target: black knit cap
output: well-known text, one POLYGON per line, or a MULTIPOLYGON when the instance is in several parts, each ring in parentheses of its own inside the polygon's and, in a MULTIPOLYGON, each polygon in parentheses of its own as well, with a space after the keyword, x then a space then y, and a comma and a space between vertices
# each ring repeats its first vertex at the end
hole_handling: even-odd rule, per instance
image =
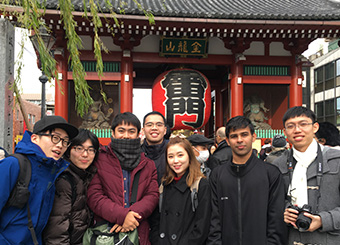
POLYGON ((203 145, 210 145, 214 143, 214 141, 205 137, 205 136, 198 134, 194 134, 188 137, 187 136, 187 140, 194 146, 199 145, 205 146, 203 145))
POLYGON ((35 134, 53 129, 59 128, 65 130, 71 140, 72 139, 78 135, 78 129, 72 125, 67 122, 63 117, 59 116, 44 116, 41 120, 37 121, 34 125, 33 132, 35 134))
POLYGON ((278 134, 274 136, 272 140, 272 146, 277 148, 281 147, 285 147, 287 144, 287 142, 284 136, 279 134, 278 134))

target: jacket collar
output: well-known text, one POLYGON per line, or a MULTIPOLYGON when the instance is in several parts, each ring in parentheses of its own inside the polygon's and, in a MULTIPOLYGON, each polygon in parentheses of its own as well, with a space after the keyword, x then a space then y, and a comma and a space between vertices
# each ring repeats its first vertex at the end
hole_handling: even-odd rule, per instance
POLYGON ((84 170, 79 168, 74 164, 71 162, 70 161, 69 169, 76 174, 83 180, 85 180, 89 178, 94 174, 96 169, 92 163, 88 168, 84 170))
POLYGON ((188 170, 187 170, 179 181, 176 184, 176 181, 172 181, 171 186, 172 184, 173 188, 175 188, 179 190, 180 192, 184 193, 188 187, 186 181, 188 173, 189 173, 188 170))
POLYGON ((233 174, 239 176, 243 176, 247 174, 256 164, 256 162, 254 158, 258 158, 253 154, 251 154, 251 155, 245 164, 236 164, 232 161, 228 164, 230 164, 230 168, 233 174))
MULTIPOLYGON (((322 151, 323 161, 323 174, 328 172, 330 171, 330 167, 328 161, 329 161, 335 158, 340 158, 340 151, 335 149, 333 149, 330 147, 324 146, 322 151)), ((318 157, 309 167, 307 170, 307 179, 315 177, 317 174, 318 157)))
POLYGON ((218 145, 216 151, 218 149, 222 149, 223 148, 228 147, 226 140, 222 140, 218 145))
POLYGON ((15 153, 20 153, 28 156, 32 163, 32 159, 35 162, 41 163, 47 165, 51 165, 55 166, 59 169, 65 169, 70 164, 62 158, 58 159, 57 161, 52 158, 48 158, 38 145, 34 143, 31 141, 31 137, 32 133, 28 131, 27 130, 24 134, 23 138, 18 144, 15 149, 15 153))
POLYGON ((145 152, 145 155, 149 158, 153 160, 157 159, 158 157, 162 156, 163 152, 165 152, 166 146, 168 142, 169 141, 164 139, 162 143, 161 144, 153 145, 149 145, 145 139, 141 147, 143 152, 145 152))

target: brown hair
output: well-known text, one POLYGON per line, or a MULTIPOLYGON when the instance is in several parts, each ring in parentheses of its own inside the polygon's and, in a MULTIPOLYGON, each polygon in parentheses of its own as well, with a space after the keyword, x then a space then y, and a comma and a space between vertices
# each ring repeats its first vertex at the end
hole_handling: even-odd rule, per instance
POLYGON ((184 148, 184 150, 188 153, 189 159, 189 174, 187 175, 186 182, 188 187, 189 187, 194 183, 197 178, 201 177, 205 178, 205 177, 201 172, 200 168, 200 164, 196 159, 195 155, 191 146, 190 142, 186 139, 178 137, 173 137, 175 138, 170 138, 170 140, 168 144, 167 143, 165 158, 166 156, 166 171, 164 176, 161 181, 164 181, 164 185, 168 185, 169 184, 173 181, 176 174, 169 166, 167 158, 168 150, 170 146, 177 145, 177 144, 184 148))

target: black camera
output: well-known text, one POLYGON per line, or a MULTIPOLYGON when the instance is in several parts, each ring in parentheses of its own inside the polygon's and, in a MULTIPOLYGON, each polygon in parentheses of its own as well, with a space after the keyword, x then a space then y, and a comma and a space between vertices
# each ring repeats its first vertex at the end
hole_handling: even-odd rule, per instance
POLYGON ((288 207, 298 211, 299 213, 295 224, 296 224, 297 227, 302 230, 308 230, 310 226, 312 220, 311 219, 311 218, 305 216, 304 214, 305 212, 310 213, 312 213, 312 207, 306 204, 302 206, 302 208, 297 207, 299 206, 290 205, 290 207, 288 207))

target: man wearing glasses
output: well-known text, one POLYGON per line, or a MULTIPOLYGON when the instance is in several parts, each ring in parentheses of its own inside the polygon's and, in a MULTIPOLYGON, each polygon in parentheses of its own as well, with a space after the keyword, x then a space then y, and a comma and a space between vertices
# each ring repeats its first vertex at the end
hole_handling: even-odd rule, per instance
POLYGON ((0 202, 0 244, 42 244, 41 235, 46 224, 53 204, 55 192, 55 187, 54 183, 59 174, 67 168, 69 163, 61 158, 70 144, 70 140, 78 134, 78 129, 67 122, 61 116, 45 116, 34 125, 33 133, 26 131, 22 139, 15 148, 15 153, 19 153, 27 157, 31 165, 31 176, 28 188, 30 195, 27 204, 21 208, 7 205, 11 192, 16 185, 20 170, 18 160, 14 157, 7 157, 0 162, 0 191, 1 195, 0 202), (30 222, 33 227, 32 232, 27 228, 30 222), (31 221, 29 222, 29 214, 30 212, 31 221))
POLYGON ((286 197, 286 208, 284 214, 284 221, 289 227, 289 244, 320 244, 325 245, 336 244, 340 244, 340 151, 325 147, 317 143, 313 135, 318 131, 319 125, 316 121, 316 117, 314 113, 307 108, 300 106, 288 109, 283 118, 284 133, 293 146, 288 155, 281 156, 272 163, 278 166, 284 177, 286 197))
POLYGON ((165 172, 165 165, 166 167, 165 159, 166 161, 165 155, 165 151, 168 141, 164 139, 164 135, 166 134, 167 130, 165 119, 163 115, 160 112, 154 111, 145 115, 143 121, 143 130, 145 137, 145 139, 142 145, 142 150, 148 158, 154 161, 157 170, 158 180, 159 186, 162 178, 165 172))

